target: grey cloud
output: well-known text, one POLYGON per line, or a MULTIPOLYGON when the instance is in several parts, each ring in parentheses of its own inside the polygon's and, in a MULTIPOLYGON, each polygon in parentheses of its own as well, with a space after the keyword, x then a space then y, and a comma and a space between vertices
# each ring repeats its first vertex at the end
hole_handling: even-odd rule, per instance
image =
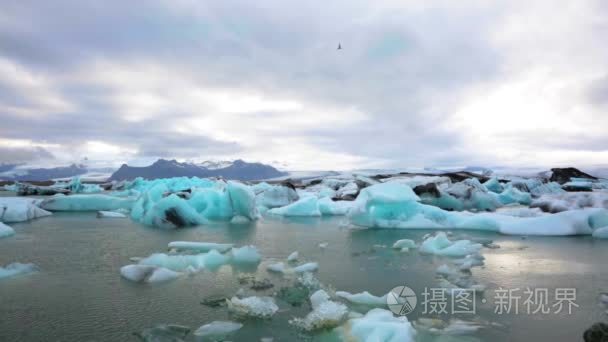
POLYGON ((41 147, 12 147, 0 146, 0 164, 15 164, 31 162, 37 162, 43 160, 51 160, 55 157, 47 150, 41 147))

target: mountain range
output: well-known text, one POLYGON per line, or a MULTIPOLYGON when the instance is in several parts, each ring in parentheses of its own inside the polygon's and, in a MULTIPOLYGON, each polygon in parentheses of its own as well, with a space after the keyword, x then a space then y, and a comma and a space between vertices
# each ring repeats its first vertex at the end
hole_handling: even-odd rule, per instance
POLYGON ((175 177, 221 177, 226 179, 243 180, 258 180, 279 177, 286 175, 288 173, 282 172, 271 166, 259 163, 249 163, 239 159, 232 162, 224 162, 214 163, 208 162, 200 164, 188 163, 183 163, 172 160, 159 159, 151 165, 143 167, 135 167, 124 164, 115 172, 111 175, 110 180, 131 180, 137 177, 142 177, 146 179, 151 179, 175 177))

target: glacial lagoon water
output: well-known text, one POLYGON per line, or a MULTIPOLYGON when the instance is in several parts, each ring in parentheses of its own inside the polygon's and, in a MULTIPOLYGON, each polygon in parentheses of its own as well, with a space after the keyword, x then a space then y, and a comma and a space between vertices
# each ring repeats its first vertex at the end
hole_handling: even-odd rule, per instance
MULTIPOLYGON (((25 276, 0 280, 0 341, 138 341, 132 333, 163 323, 187 325, 193 329, 215 320, 235 320, 225 307, 213 308, 199 303, 205 298, 212 296, 233 296, 243 285, 239 283, 239 275, 254 272, 258 278, 269 278, 275 287, 257 294, 271 294, 292 283, 281 276, 267 273, 264 267, 270 263, 283 260, 296 249, 302 261, 317 261, 320 267, 315 277, 333 289, 355 293, 367 291, 380 296, 400 285, 406 285, 419 294, 417 309, 407 316, 411 320, 430 315, 422 315, 421 295, 425 288, 439 287, 434 270, 446 260, 435 256, 421 255, 416 251, 402 253, 389 247, 398 239, 408 238, 420 242, 429 231, 393 230, 352 230, 341 226, 342 218, 287 219, 267 218, 251 224, 237 225, 222 223, 170 231, 142 226, 127 219, 97 219, 94 213, 56 213, 49 217, 12 225, 16 232, 14 236, 0 240, 0 266, 18 261, 37 264, 41 272, 25 276), (215 272, 205 271, 170 282, 152 285, 135 284, 120 277, 119 267, 132 263, 129 259, 166 251, 168 243, 175 240, 221 242, 257 246, 264 260, 256 269, 236 269, 226 264, 215 272), (324 250, 318 247, 322 241, 328 244, 324 250)), ((483 248, 486 266, 473 269, 474 279, 488 286, 488 290, 476 299, 476 314, 443 315, 439 318, 457 317, 467 320, 481 320, 493 323, 471 335, 451 337, 418 335, 418 341, 582 341, 582 334, 592 323, 606 320, 605 309, 598 305, 598 295, 608 289, 608 242, 588 237, 518 237, 471 231, 454 232, 454 238, 480 237, 493 239, 500 249, 483 248), (520 291, 519 314, 496 314, 496 290, 499 286, 505 289, 547 288, 552 297, 555 288, 576 288, 576 305, 571 313, 527 314, 523 302, 525 296, 520 291)), ((258 341, 264 337, 273 337, 275 341, 339 341, 333 332, 303 333, 287 322, 294 317, 303 317, 311 310, 307 304, 295 308, 279 300, 280 311, 270 320, 245 320, 243 328, 228 339, 234 341, 258 341)), ((191 333, 188 340, 195 340, 191 333)))

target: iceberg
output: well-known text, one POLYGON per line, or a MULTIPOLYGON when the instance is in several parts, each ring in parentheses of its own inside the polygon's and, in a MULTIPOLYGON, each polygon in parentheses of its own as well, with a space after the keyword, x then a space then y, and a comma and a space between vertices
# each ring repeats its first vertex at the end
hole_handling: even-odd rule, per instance
POLYGON ((289 205, 283 207, 271 209, 268 212, 269 214, 285 216, 321 216, 321 213, 319 209, 317 197, 305 197, 289 205))
POLYGON ((532 198, 529 193, 523 192, 514 187, 508 183, 503 192, 498 195, 498 200, 504 205, 515 203, 523 204, 528 205, 532 202, 532 198))
POLYGON ((161 199, 153 205, 153 207, 145 213, 141 220, 143 224, 165 228, 177 228, 204 224, 208 222, 207 219, 197 212, 193 207, 189 205, 187 200, 181 198, 175 194, 172 194, 161 199))
POLYGON ((163 282, 171 280, 178 278, 181 274, 163 267, 159 267, 148 265, 144 265, 132 264, 121 267, 120 272, 122 277, 129 280, 134 282, 145 283, 156 283, 163 282))
POLYGON ((387 306, 387 295, 380 297, 375 296, 366 291, 362 292, 363 293, 352 294, 348 292, 342 291, 337 291, 335 295, 352 303, 364 305, 375 306, 387 306))
POLYGON ((22 222, 34 219, 51 215, 51 213, 38 207, 36 204, 36 200, 26 198, 4 197, 0 197, 0 222, 8 223, 15 222, 22 222))
POLYGON ((296 267, 291 268, 286 266, 282 261, 277 263, 267 265, 267 270, 272 272, 285 274, 288 273, 306 273, 313 272, 318 270, 318 263, 314 262, 306 263, 296 267))
POLYGON ((341 329, 344 340, 350 341, 369 342, 414 342, 416 331, 405 316, 394 317, 391 311, 378 308, 371 310, 362 317, 350 319, 341 329))
POLYGON ((495 193, 499 193, 503 192, 504 188, 502 184, 500 183, 496 177, 491 178, 482 184, 489 190, 495 193))
POLYGON ((329 295, 323 290, 318 290, 310 296, 311 305, 313 310, 304 318, 296 318, 290 321, 291 324, 308 331, 331 328, 335 327, 341 324, 347 316, 348 310, 345 305, 330 300, 329 295))
POLYGON ((299 266, 293 268, 293 271, 296 273, 315 272, 314 271, 318 270, 318 263, 314 262, 309 262, 311 263, 306 263, 299 266))
POLYGON ((190 332, 190 328, 186 326, 179 325, 173 324, 160 324, 154 327, 143 329, 143 331, 134 333, 135 336, 139 337, 141 341, 148 342, 157 342, 164 341, 179 342, 183 342, 186 337, 190 332))
POLYGON ((7 237, 15 234, 15 233, 14 229, 8 226, 1 222, 0 223, 0 238, 7 237))
POLYGON ((243 324, 229 321, 214 321, 198 328, 194 333, 194 335, 205 338, 216 340, 221 340, 228 335, 238 330, 243 327, 243 324))
POLYGON ((6 265, 6 267, 0 267, 0 279, 14 277, 16 276, 30 274, 38 271, 38 267, 35 265, 30 263, 26 264, 17 262, 6 265))
POLYGON ((201 242, 179 241, 173 241, 168 244, 168 249, 185 250, 203 252, 207 252, 212 250, 216 250, 221 253, 226 252, 233 248, 233 244, 225 244, 206 242, 201 242))
POLYGON ((135 201, 133 198, 123 198, 100 194, 88 195, 56 195, 50 198, 43 200, 40 204, 40 208, 50 211, 114 211, 120 209, 131 209, 135 201))
POLYGON ((608 210, 604 209, 590 208, 579 210, 572 210, 551 215, 546 215, 535 217, 515 217, 493 213, 485 213, 449 212, 436 207, 419 203, 419 198, 407 185, 384 183, 371 186, 362 190, 348 215, 351 223, 357 226, 372 228, 433 229, 466 229, 492 231, 510 235, 591 235, 594 230, 608 225, 608 210))
POLYGON ((228 302, 228 309, 238 315, 260 318, 269 318, 275 314, 278 310, 278 307, 272 297, 261 297, 253 296, 241 299, 237 297, 232 297, 228 302))
POLYGON ((232 206, 234 211, 234 215, 240 215, 246 217, 251 220, 257 219, 259 215, 257 210, 255 198, 255 194, 251 188, 241 183, 233 181, 228 181, 227 186, 227 190, 231 200, 232 206))
POLYGON ((238 248, 233 248, 232 251, 233 261, 236 263, 251 264, 255 264, 261 262, 261 257, 255 246, 249 245, 250 246, 245 246, 238 248))

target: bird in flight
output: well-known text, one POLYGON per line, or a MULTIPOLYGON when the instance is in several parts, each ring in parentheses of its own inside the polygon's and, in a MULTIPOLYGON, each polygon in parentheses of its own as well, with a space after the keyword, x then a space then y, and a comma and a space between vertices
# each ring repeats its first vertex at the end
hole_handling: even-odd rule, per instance
POLYGON ((337 50, 341 50, 342 48, 340 43, 339 42, 337 50))

